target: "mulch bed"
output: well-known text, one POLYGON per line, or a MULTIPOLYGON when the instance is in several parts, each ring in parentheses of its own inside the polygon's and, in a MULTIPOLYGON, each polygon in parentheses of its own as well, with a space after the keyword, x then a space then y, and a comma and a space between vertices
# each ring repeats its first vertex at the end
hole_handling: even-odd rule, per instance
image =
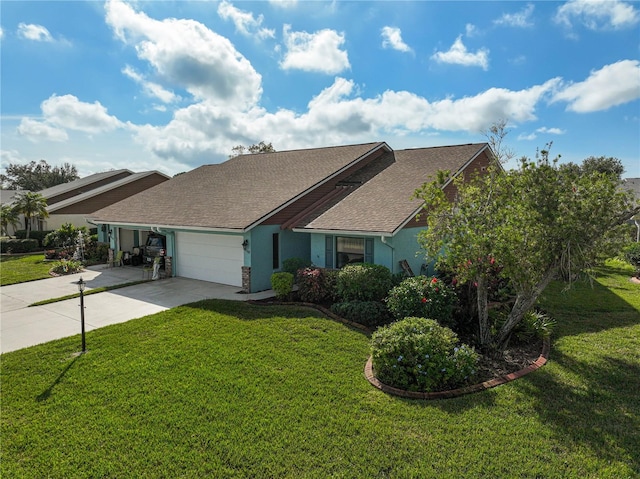
POLYGON ((541 341, 535 341, 534 343, 513 345, 509 346, 501 357, 493 358, 485 355, 481 355, 476 369, 476 378, 478 382, 482 382, 507 375, 523 369, 535 362, 540 355, 542 348, 541 341))

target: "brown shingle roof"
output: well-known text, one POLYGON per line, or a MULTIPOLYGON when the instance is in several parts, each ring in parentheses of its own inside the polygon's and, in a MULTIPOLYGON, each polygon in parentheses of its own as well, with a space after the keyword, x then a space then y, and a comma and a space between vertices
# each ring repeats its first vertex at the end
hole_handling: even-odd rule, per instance
POLYGON ((486 143, 404 150, 392 152, 394 159, 388 166, 327 211, 303 226, 304 230, 343 231, 356 232, 372 232, 392 234, 414 215, 421 203, 411 198, 413 192, 423 184, 434 179, 438 170, 449 170, 453 173, 457 172, 487 147, 486 143))
POLYGON ((98 223, 112 223, 241 230, 249 228, 272 214, 288 203, 371 152, 380 148, 388 148, 384 142, 355 145, 244 155, 239 156, 220 164, 202 166, 94 213, 91 218, 98 223))

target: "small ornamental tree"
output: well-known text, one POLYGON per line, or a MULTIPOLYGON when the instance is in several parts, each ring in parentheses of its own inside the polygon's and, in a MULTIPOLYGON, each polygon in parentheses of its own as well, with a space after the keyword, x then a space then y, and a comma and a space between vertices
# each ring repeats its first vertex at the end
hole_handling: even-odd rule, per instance
POLYGON ((549 158, 549 150, 542 150, 536 161, 523 158, 518 169, 505 171, 498 164, 491 166, 486 174, 463 178, 459 176, 453 179, 457 192, 455 200, 450 203, 442 188, 449 175, 441 171, 437 180, 417 190, 416 197, 424 201, 427 228, 419 233, 419 240, 429 260, 440 258, 462 282, 470 281, 477 289, 478 341, 482 347, 504 349, 512 332, 552 279, 559 275, 570 280, 579 272, 592 265, 603 255, 614 253, 626 239, 625 221, 640 212, 640 205, 620 187, 620 179, 614 175, 586 169, 564 168, 549 158), (491 258, 501 265, 500 275, 509 281, 515 293, 515 300, 506 321, 497 328, 489 322, 488 307, 489 278, 495 273, 491 258))
POLYGON ((27 222, 27 231, 26 236, 28 240, 31 230, 32 218, 47 218, 49 215, 47 209, 47 201, 40 193, 24 192, 16 196, 15 206, 14 207, 16 211, 23 214, 27 222))
POLYGON ((8 227, 12 226, 14 230, 18 227, 20 223, 19 212, 13 206, 6 204, 2 204, 0 207, 0 215, 1 229, 0 234, 8 236, 8 227))

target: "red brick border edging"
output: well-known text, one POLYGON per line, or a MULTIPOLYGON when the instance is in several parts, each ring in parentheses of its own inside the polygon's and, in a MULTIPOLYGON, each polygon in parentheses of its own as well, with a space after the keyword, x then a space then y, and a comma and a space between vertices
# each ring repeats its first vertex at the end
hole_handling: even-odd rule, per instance
MULTIPOLYGON (((451 398, 485 390, 510 382, 534 371, 545 365, 549 356, 550 346, 550 342, 549 338, 544 338, 541 355, 530 365, 518 371, 477 384, 457 389, 437 392, 419 392, 403 390, 389 386, 383 383, 376 378, 373 372, 372 359, 369 357, 364 369, 364 374, 367 380, 375 387, 387 393, 401 397, 412 399, 422 399, 426 400, 451 398)), ((293 305, 313 308, 334 319, 350 327, 361 331, 370 336, 373 330, 358 323, 353 322, 340 317, 324 307, 314 303, 273 301, 268 303, 250 300, 247 303, 259 305, 293 305)))
POLYGON ((538 369, 546 364, 549 356, 550 346, 550 342, 549 338, 544 338, 541 355, 532 364, 518 371, 477 384, 452 390, 433 392, 419 392, 403 390, 384 384, 375 377, 372 364, 372 359, 370 356, 364 368, 364 373, 367 380, 375 387, 389 394, 411 399, 421 399, 426 400, 451 398, 485 390, 504 384, 524 376, 538 369))

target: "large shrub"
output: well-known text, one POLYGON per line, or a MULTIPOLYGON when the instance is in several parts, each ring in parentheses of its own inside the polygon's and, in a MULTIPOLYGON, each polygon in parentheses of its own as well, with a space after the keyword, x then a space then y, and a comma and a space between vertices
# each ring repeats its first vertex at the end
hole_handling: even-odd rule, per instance
POLYGON ((340 270, 338 274, 336 287, 339 298, 344 302, 351 301, 382 301, 386 296, 393 284, 392 275, 389 269, 384 266, 365 263, 347 265, 340 270))
POLYGON ((70 223, 65 223, 58 229, 47 234, 42 241, 42 246, 49 247, 63 248, 67 250, 74 250, 77 244, 80 235, 82 235, 85 244, 90 242, 90 236, 86 227, 77 227, 70 223))
POLYGON ((271 285, 273 290, 276 294, 276 297, 281 300, 288 298, 292 291, 293 284, 294 280, 294 276, 290 273, 286 272, 276 272, 271 275, 271 285))
POLYGON ((309 267, 298 270, 297 278, 298 290, 298 295, 301 301, 315 303, 319 303, 332 302, 335 298, 337 271, 321 268, 309 267))
POLYGON ((0 242, 0 252, 5 253, 11 253, 15 254, 20 253, 27 253, 35 251, 39 249, 38 240, 34 239, 2 239, 0 242))
POLYGON ((405 390, 426 392, 450 389, 467 384, 473 377, 478 356, 474 349, 464 344, 459 345, 457 336, 451 329, 441 326, 433 319, 409 317, 378 329, 372 336, 371 350, 374 372, 377 378, 385 384, 405 390))
POLYGON ((444 325, 451 325, 454 308, 456 304, 456 296, 453 290, 442 281, 435 277, 418 276, 407 278, 389 292, 386 302, 388 308, 395 318, 400 319, 411 316, 432 318, 444 325))
POLYGON ((331 311, 341 317, 368 327, 375 327, 387 324, 393 319, 388 310, 383 303, 371 301, 353 301, 349 302, 334 303, 331 307, 331 311))
POLYGON ((640 243, 636 242, 637 243, 633 243, 625 248, 624 253, 625 260, 635 267, 636 271, 636 276, 640 279, 640 243))
MULTIPOLYGON (((40 248, 42 248, 44 239, 48 234, 53 231, 36 231, 32 230, 30 233, 29 239, 36 239, 40 248)), ((15 237, 18 239, 26 239, 26 230, 17 230, 15 233, 15 237)))
POLYGON ((108 261, 109 243, 100 243, 92 240, 86 247, 85 250, 85 260, 92 263, 97 264, 104 263, 108 261))

